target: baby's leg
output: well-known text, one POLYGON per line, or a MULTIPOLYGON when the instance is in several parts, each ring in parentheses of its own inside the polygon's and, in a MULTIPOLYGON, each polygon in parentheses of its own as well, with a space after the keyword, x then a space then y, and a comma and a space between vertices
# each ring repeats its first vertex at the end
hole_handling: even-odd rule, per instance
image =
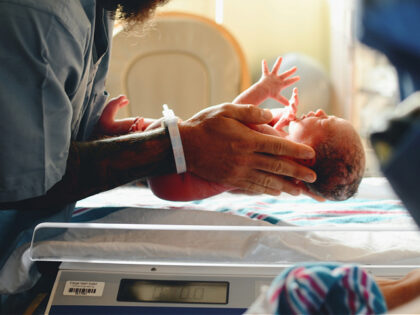
POLYGON ((118 110, 123 107, 129 104, 129 100, 123 95, 116 98, 111 99, 106 105, 99 119, 97 127, 97 132, 100 134, 110 136, 128 134, 126 133, 137 131, 142 131, 144 126, 144 119, 139 117, 135 118, 115 119, 118 110))
POLYGON ((112 99, 108 102, 103 111, 100 118, 99 122, 102 126, 104 128, 112 128, 114 124, 114 120, 118 110, 123 107, 129 104, 129 101, 126 96, 122 95, 120 96, 112 99))
POLYGON ((144 131, 145 125, 145 121, 143 117, 136 117, 133 123, 129 129, 129 132, 139 132, 144 131))

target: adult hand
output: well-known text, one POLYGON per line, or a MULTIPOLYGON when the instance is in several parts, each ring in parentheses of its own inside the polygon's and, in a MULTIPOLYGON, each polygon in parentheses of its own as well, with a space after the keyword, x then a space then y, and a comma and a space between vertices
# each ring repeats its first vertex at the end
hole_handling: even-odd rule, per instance
POLYGON ((283 138, 272 135, 263 134, 250 128, 247 124, 253 125, 266 124, 272 120, 272 115, 270 111, 259 108, 253 105, 222 104, 205 109, 186 121, 180 123, 179 127, 185 154, 188 171, 207 180, 245 190, 251 192, 278 195, 283 191, 293 195, 298 195, 301 191, 299 187, 282 176, 286 176, 309 182, 315 181, 317 175, 310 169, 297 163, 293 159, 310 159, 314 157, 314 151, 311 147, 293 142, 283 138))
POLYGON ((319 202, 325 202, 326 200, 325 198, 312 192, 303 182, 296 180, 294 180, 296 185, 298 185, 301 189, 302 194, 306 195, 315 200, 319 202))

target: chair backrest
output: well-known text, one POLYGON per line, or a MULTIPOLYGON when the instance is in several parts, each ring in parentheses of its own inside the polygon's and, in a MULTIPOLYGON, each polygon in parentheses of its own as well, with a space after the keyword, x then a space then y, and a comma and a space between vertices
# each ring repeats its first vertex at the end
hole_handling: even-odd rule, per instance
POLYGON ((114 97, 123 93, 130 99, 130 105, 118 116, 139 116, 151 118, 158 118, 162 116, 162 104, 168 104, 180 118, 186 119, 205 107, 225 102, 231 102, 241 91, 250 85, 250 77, 246 61, 240 46, 234 38, 225 28, 206 18, 190 14, 175 12, 165 12, 157 15, 151 29, 140 35, 136 35, 136 29, 116 34, 113 41, 107 87, 108 92, 114 97))

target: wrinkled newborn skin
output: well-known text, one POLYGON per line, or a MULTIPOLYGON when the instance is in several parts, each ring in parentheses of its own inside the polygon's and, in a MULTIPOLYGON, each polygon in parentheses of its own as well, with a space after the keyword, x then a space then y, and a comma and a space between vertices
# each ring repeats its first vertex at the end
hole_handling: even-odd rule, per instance
POLYGON ((305 164, 314 170, 317 174, 317 181, 311 184, 306 183, 312 192, 331 200, 344 200, 349 198, 355 194, 363 176, 365 165, 365 156, 363 147, 359 135, 350 123, 343 119, 333 116, 328 116, 323 110, 319 110, 315 113, 311 112, 294 121, 291 121, 289 127, 289 134, 286 138, 290 140, 306 144, 312 147, 316 152, 316 159, 312 161, 301 161, 300 163, 305 164))

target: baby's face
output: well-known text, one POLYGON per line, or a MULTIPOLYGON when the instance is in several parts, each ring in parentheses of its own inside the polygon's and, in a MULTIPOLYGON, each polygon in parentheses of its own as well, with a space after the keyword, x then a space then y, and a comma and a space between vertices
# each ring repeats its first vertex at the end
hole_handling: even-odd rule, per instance
POLYGON ((289 134, 287 138, 293 141, 306 144, 313 147, 318 143, 325 140, 325 137, 331 136, 331 134, 337 135, 344 141, 354 141, 354 137, 358 138, 357 134, 351 124, 346 120, 333 116, 329 116, 322 110, 317 110, 319 111, 309 113, 296 120, 291 122, 289 126, 289 134))

